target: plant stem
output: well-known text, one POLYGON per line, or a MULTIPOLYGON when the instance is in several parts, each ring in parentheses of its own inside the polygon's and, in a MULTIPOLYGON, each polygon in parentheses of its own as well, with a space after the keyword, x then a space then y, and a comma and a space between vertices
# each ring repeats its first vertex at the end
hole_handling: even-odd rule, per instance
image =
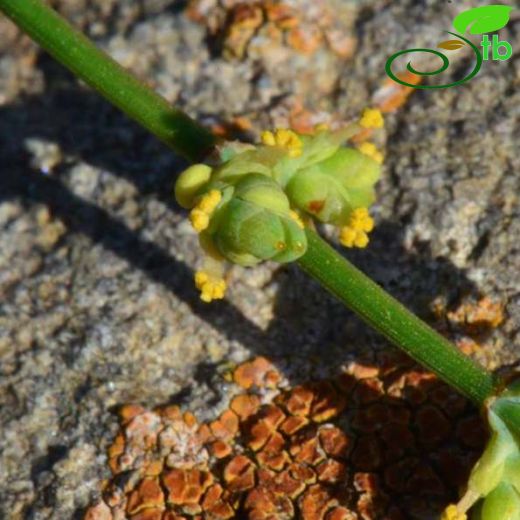
MULTIPOLYGON (((54 11, 46 6, 39 0, 0 0, 0 9, 59 61, 99 92, 107 99, 175 150, 193 161, 200 159, 217 141, 213 135, 182 112, 173 108, 161 97, 126 71, 113 60, 97 48, 84 36, 73 28, 54 11)), ((419 362, 478 404, 483 405, 486 399, 494 394, 494 378, 455 348, 452 344, 411 313, 340 255, 314 232, 307 231, 309 242, 308 252, 298 261, 301 267, 373 327, 419 362)))
POLYGON ((460 352, 456 347, 413 314, 339 254, 313 231, 307 230, 308 249, 305 255, 297 262, 310 275, 317 280, 348 307, 361 316, 366 322, 424 366, 428 368, 480 406, 494 391, 494 380, 492 375, 477 365, 469 358, 460 352))
POLYGON ((39 0, 0 0, 0 9, 30 36, 59 61, 101 94, 109 101, 143 126, 178 153, 193 161, 199 160, 209 151, 216 141, 212 133, 195 122, 180 110, 174 108, 163 98, 138 80, 105 53, 99 49, 86 37, 74 28, 57 13, 39 0))

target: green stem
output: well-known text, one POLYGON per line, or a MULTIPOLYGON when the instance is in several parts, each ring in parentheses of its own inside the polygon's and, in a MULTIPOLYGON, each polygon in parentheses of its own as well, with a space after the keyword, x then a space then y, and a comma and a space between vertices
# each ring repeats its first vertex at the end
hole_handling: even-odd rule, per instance
POLYGON ((105 53, 97 48, 89 39, 75 29, 51 8, 46 6, 39 0, 0 0, 0 9, 54 57, 108 100, 180 154, 191 160, 200 160, 212 147, 217 142, 212 133, 195 122, 181 111, 174 108, 163 98, 138 80, 105 53))
POLYGON ((359 270, 341 256, 312 230, 307 233, 309 243, 307 252, 299 261, 300 266, 310 275, 317 280, 348 307, 358 314, 369 324, 396 345, 400 347, 419 363, 433 371, 442 379, 481 406, 494 391, 494 380, 492 375, 477 365, 443 337, 414 315, 359 270))
MULTIPOLYGON (((46 6, 39 0, 0 0, 0 9, 59 61, 103 95, 107 99, 178 152, 195 161, 201 158, 216 142, 216 138, 209 132, 180 111, 173 108, 162 98, 127 72, 113 60, 97 48, 84 36, 75 30, 54 11, 46 6)), ((348 262, 313 232, 308 231, 309 244, 308 251, 299 262, 302 268, 381 333, 419 362, 433 371, 479 405, 494 394, 494 377, 472 362, 445 339, 408 311, 404 307, 348 262)))

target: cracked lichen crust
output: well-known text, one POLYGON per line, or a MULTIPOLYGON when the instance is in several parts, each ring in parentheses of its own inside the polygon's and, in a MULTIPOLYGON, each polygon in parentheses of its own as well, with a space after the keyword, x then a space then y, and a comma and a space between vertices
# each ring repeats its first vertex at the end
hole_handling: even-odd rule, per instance
POLYGON ((176 181, 175 196, 180 205, 190 210, 190 221, 200 237, 200 243, 213 265, 197 272, 196 284, 204 301, 222 298, 225 290, 225 283, 221 277, 224 269, 215 267, 215 262, 226 260, 232 263, 248 267, 267 260, 286 263, 295 261, 307 251, 305 227, 314 220, 335 226, 339 231, 340 242, 346 247, 366 248, 374 223, 367 210, 375 199, 374 186, 380 175, 382 157, 373 144, 366 142, 355 148, 343 146, 346 141, 369 130, 381 128, 383 124, 382 114, 377 109, 367 109, 358 122, 336 131, 330 131, 324 127, 318 127, 313 135, 302 135, 288 129, 263 132, 259 146, 231 143, 220 150, 220 165, 213 167, 202 164, 194 165, 183 172, 176 181))
POLYGON ((121 428, 108 450, 109 466, 114 476, 103 487, 101 500, 87 511, 85 520, 229 520, 233 518, 255 520, 395 520, 435 518, 453 497, 453 491, 465 480, 485 441, 485 432, 476 413, 465 400, 430 374, 419 369, 401 355, 385 352, 376 363, 354 361, 328 377, 291 385, 271 359, 256 357, 228 369, 220 384, 232 391, 216 418, 199 423, 191 412, 168 405, 150 411, 138 405, 126 405, 119 410, 121 428))
POLYGON ((458 504, 449 506, 442 515, 442 520, 466 520, 469 511, 472 507, 471 520, 517 520, 520 516, 520 440, 517 432, 512 429, 502 417, 507 417, 508 413, 501 413, 505 407, 510 411, 512 407, 520 407, 520 385, 518 381, 498 397, 492 400, 487 407, 487 417, 491 435, 483 454, 474 467, 470 475, 466 492, 458 504))

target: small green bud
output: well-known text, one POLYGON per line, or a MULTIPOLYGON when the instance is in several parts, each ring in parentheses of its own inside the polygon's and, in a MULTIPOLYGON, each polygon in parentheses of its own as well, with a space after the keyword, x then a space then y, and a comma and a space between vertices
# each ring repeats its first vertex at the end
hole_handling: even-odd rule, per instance
POLYGON ((212 169, 208 166, 204 164, 195 164, 182 172, 179 176, 175 184, 175 197, 180 206, 184 208, 189 209, 193 207, 195 198, 199 191, 207 184, 211 177, 212 169))
POLYGON ((489 494, 484 501, 480 509, 477 513, 478 520, 518 520, 520 517, 520 496, 517 490, 511 485, 501 481, 489 494))
POLYGON ((340 226, 345 225, 354 209, 362 207, 369 207, 375 200, 374 186, 380 175, 380 165, 371 158, 352 148, 344 148, 336 151, 332 156, 320 162, 296 172, 288 184, 286 190, 288 196, 296 207, 326 223, 330 223, 340 226))
POLYGON ((272 260, 282 263, 294 261, 305 253, 307 245, 306 235, 298 221, 293 217, 287 197, 275 181, 261 174, 252 174, 244 177, 235 187, 233 195, 217 212, 205 235, 209 234, 219 253, 231 262, 244 266, 251 266, 265 260, 272 260))

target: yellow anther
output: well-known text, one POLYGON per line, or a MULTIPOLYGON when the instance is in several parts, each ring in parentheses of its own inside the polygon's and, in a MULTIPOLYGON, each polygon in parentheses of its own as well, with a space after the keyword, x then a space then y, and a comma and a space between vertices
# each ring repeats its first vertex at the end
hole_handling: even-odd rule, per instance
POLYGON ((195 275, 195 285, 201 292, 200 299, 207 303, 208 303, 214 300, 223 299, 224 297, 227 286, 225 280, 212 275, 204 271, 197 271, 195 275))
POLYGON ((261 135, 261 140, 264 145, 269 146, 274 146, 276 145, 276 141, 275 137, 273 133, 269 131, 263 131, 261 135))
POLYGON ((300 139, 297 134, 290 130, 286 129, 278 129, 276 132, 276 140, 278 145, 282 147, 293 148, 302 146, 302 143, 300 139))
POLYGON ((359 122, 360 126, 367 129, 374 129, 383 128, 384 124, 384 120, 381 111, 378 109, 374 109, 369 108, 365 109, 361 118, 359 122))
POLYGON ((365 219, 369 214, 368 211, 369 210, 365 207, 360 207, 355 209, 354 209, 350 215, 350 220, 356 220, 356 221, 365 219))
POLYGON ((362 207, 354 210, 351 215, 349 225, 358 231, 362 231, 368 233, 372 231, 374 227, 374 222, 372 218, 369 213, 367 208, 362 207))
POLYGON ((200 201, 197 205, 197 208, 206 213, 209 214, 213 212, 220 202, 222 197, 221 192, 217 190, 211 190, 202 197, 200 201))
POLYGON ((190 221, 194 229, 199 233, 205 230, 209 225, 209 215, 206 213, 196 208, 190 212, 190 221))
POLYGON ((291 210, 290 213, 290 215, 292 218, 298 225, 301 229, 305 229, 305 225, 299 214, 295 211, 291 210))
POLYGON ((358 148, 360 152, 376 161, 377 163, 382 164, 384 157, 383 155, 377 148, 373 143, 367 142, 363 142, 358 148))
POLYGON ((342 245, 349 248, 353 247, 364 248, 368 245, 369 241, 368 233, 372 231, 374 227, 374 221, 370 216, 367 208, 357 208, 351 214, 348 225, 343 227, 340 232, 340 241, 342 245))
POLYGON ((269 146, 277 146, 286 149, 290 157, 297 157, 301 155, 303 146, 303 143, 296 133, 287 129, 277 129, 275 133, 268 131, 262 132, 261 139, 263 144, 269 146))
POLYGON ((217 190, 211 190, 201 198, 198 203, 190 213, 190 220, 194 229, 199 233, 205 230, 209 225, 211 213, 214 211, 220 202, 222 197, 221 192, 217 190))
POLYGON ((276 144, 279 146, 283 147, 287 146, 291 138, 290 131, 286 129, 277 129, 275 134, 276 140, 276 144))
POLYGON ((441 517, 441 520, 467 520, 467 515, 459 510, 457 506, 452 504, 447 507, 444 511, 441 517))
POLYGON ((364 232, 360 231, 359 233, 358 231, 354 242, 354 246, 358 248, 366 248, 369 242, 369 238, 367 234, 364 232))
POLYGON ((197 289, 201 290, 205 283, 208 282, 209 278, 208 274, 206 272, 202 271, 197 271, 195 274, 195 284, 197 289))
POLYGON ((357 235, 357 231, 347 226, 346 226, 341 229, 340 234, 340 243, 346 247, 353 247, 357 235))
POLYGON ((295 149, 290 149, 288 152, 289 157, 293 158, 298 157, 302 155, 302 151, 301 148, 293 148, 295 149))

